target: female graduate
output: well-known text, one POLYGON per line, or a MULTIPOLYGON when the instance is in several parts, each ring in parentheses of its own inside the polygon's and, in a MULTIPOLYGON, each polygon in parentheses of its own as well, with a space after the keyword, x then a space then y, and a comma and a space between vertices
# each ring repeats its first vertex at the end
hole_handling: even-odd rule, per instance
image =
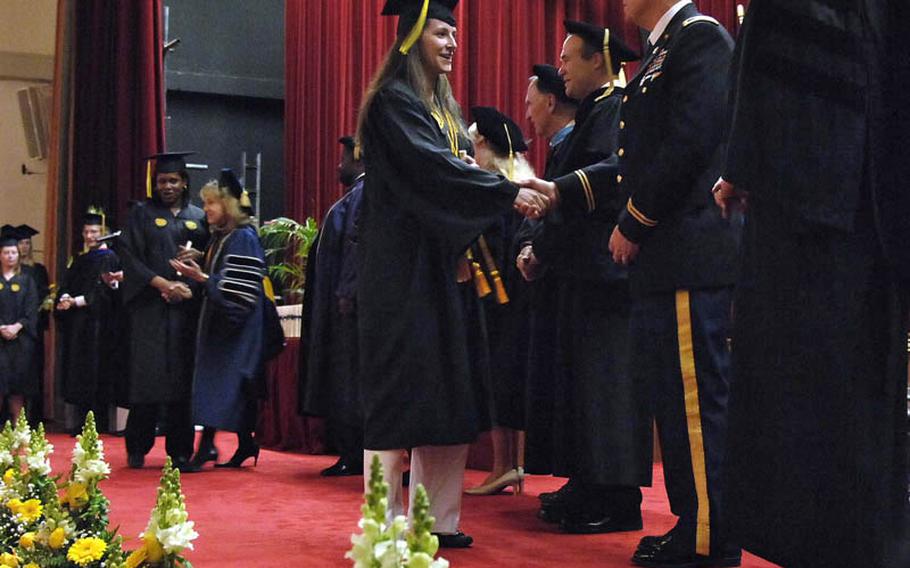
POLYGON ((126 445, 130 467, 139 468, 154 444, 159 408, 165 408, 166 451, 179 469, 185 467, 193 451, 194 432, 190 406, 196 327, 200 303, 196 297, 199 291, 197 284, 176 272, 169 263, 187 244, 199 246, 208 241, 208 228, 203 211, 190 203, 189 178, 185 158, 190 152, 175 152, 153 156, 154 168, 150 177, 154 187, 148 187, 149 199, 132 207, 117 249, 124 267, 123 301, 128 320, 129 352, 128 391, 122 395, 130 409, 126 431, 126 445))
MULTIPOLYGON (((411 482, 426 487, 442 547, 468 547, 473 539, 458 530, 463 474, 469 445, 482 429, 489 427, 488 402, 481 361, 472 361, 469 353, 486 340, 481 320, 476 319, 477 299, 465 253, 475 239, 515 205, 528 215, 539 215, 547 206, 547 198, 522 190, 504 178, 482 170, 459 158, 460 151, 467 150, 466 131, 446 76, 451 71, 457 46, 453 9, 458 0, 388 0, 382 14, 399 16, 397 39, 365 95, 359 118, 358 138, 363 144, 366 170, 359 256, 360 373, 365 425, 365 466, 378 454, 387 480, 401 479, 401 450, 412 448, 411 482), (467 324, 469 318, 481 322, 480 327, 467 324)), ((388 498, 391 516, 402 512, 401 488, 393 481, 388 498)))
MULTIPOLYGON (((524 385, 528 353, 527 296, 524 285, 513 260, 519 252, 513 247, 513 240, 523 217, 515 212, 508 212, 492 227, 485 232, 472 248, 491 285, 490 293, 485 296, 484 311, 490 348, 493 427, 491 434, 493 449, 493 465, 491 473, 481 485, 465 490, 470 495, 486 495, 498 493, 510 485, 517 494, 523 487, 523 451, 518 432, 524 428, 524 385)), ((536 176, 524 153, 528 148, 520 128, 507 116, 492 107, 473 107, 470 112, 475 122, 467 129, 475 150, 475 158, 479 167, 515 180, 536 176)))
POLYGON ((205 426, 197 451, 185 471, 190 472, 199 471, 207 461, 218 461, 218 451, 213 443, 217 428, 237 433, 239 445, 233 456, 226 463, 216 463, 215 467, 239 468, 249 457, 258 463, 259 447, 253 437, 258 399, 257 394, 262 392, 263 365, 264 307, 265 298, 262 283, 265 272, 264 254, 256 229, 250 221, 248 196, 231 170, 222 170, 220 181, 207 183, 201 190, 205 213, 212 235, 201 267, 185 253, 170 262, 174 269, 202 286, 203 302, 197 338, 196 360, 193 384, 193 422, 205 426))
POLYGON ((34 393, 37 389, 37 378, 33 372, 32 359, 37 339, 37 333, 39 299, 33 279, 22 272, 18 247, 18 240, 15 234, 6 233, 0 237, 0 404, 5 400, 8 405, 9 414, 14 421, 23 409, 25 397, 34 393))

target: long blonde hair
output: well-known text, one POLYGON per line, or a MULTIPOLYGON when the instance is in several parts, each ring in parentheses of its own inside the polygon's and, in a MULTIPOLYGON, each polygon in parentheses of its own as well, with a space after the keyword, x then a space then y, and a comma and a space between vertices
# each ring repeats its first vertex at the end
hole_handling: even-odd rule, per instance
POLYGON ((212 197, 221 201, 224 206, 225 213, 229 218, 229 223, 236 227, 250 222, 250 216, 243 210, 238 199, 229 193, 225 188, 221 187, 217 180, 211 180, 202 187, 200 191, 200 197, 204 200, 208 197, 212 197))
POLYGON ((400 54, 399 49, 402 39, 397 39, 385 57, 380 67, 372 79, 364 95, 358 116, 357 135, 357 142, 363 145, 366 124, 376 95, 393 80, 400 79, 408 84, 430 112, 437 108, 453 118, 460 133, 466 130, 459 105, 455 99, 449 82, 445 74, 439 74, 435 85, 430 85, 430 77, 426 74, 420 41, 406 55, 400 54))
MULTIPOLYGON (((537 177, 535 171, 526 158, 525 153, 514 153, 512 160, 506 155, 501 155, 492 144, 486 143, 492 157, 490 166, 488 170, 501 175, 512 181, 521 180, 537 177)), ((475 122, 468 129, 469 136, 475 145, 482 141, 486 140, 479 132, 475 122)))

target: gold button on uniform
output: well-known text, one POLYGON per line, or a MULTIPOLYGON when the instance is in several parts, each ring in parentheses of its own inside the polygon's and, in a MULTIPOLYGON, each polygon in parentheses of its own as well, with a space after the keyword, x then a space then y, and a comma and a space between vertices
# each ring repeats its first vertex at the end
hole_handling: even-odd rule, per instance
POLYGON ((619 128, 622 129, 626 128, 625 127, 625 122, 621 120, 619 124, 619 128))
POLYGON ((641 92, 643 93, 641 94, 645 94, 647 91, 648 90, 647 87, 643 87, 641 92))
POLYGON ((621 183, 623 179, 623 176, 621 175, 617 175, 616 178, 617 183, 621 183))
POLYGON ((625 153, 623 148, 620 148, 617 153, 619 157, 620 157, 624 156, 624 152, 625 153))

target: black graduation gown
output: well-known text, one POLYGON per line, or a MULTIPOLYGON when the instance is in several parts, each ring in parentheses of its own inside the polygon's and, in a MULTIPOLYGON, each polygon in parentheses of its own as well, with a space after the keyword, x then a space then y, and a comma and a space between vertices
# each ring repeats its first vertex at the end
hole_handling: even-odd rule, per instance
POLYGON ((129 360, 128 367, 128 383, 122 396, 124 404, 146 404, 188 401, 192 382, 196 329, 200 303, 200 287, 193 281, 178 277, 168 261, 176 256, 178 249, 189 241, 198 249, 208 242, 208 228, 203 210, 189 203, 175 217, 168 208, 153 200, 137 204, 131 209, 124 232, 116 249, 124 266, 123 299, 128 321, 129 360), (167 304, 149 283, 155 275, 187 283, 194 293, 193 299, 175 304, 167 304))
MULTIPOLYGON (((557 336, 553 377, 552 440, 553 474, 595 484, 637 486, 651 483, 651 430, 644 390, 634 383, 629 372, 629 296, 626 270, 612 261, 607 245, 623 202, 618 192, 604 192, 593 210, 581 211, 567 206, 546 219, 534 242, 535 254, 554 271, 557 282, 556 317, 557 336)), ((566 142, 565 151, 549 172, 559 187, 582 178, 577 172, 611 159, 617 147, 622 89, 617 88, 610 94, 602 87, 583 100, 576 115, 576 125, 566 142)))
POLYGON ((743 243, 742 274, 737 282, 725 495, 732 537, 747 550, 787 567, 904 567, 910 565, 910 551, 893 551, 907 506, 906 450, 907 400, 906 290, 901 290, 895 267, 906 275, 907 222, 910 212, 906 198, 907 146, 896 143, 908 130, 905 109, 905 90, 891 93, 893 98, 877 99, 900 65, 906 81, 906 22, 862 12, 859 2, 825 4, 753 0, 738 43, 734 64, 733 114, 724 177, 750 193, 743 243), (886 24, 895 26, 889 49, 877 54, 872 42, 886 24))
MULTIPOLYGON (((304 328, 306 336, 305 350, 301 350, 300 387, 300 413, 327 417, 336 446, 348 445, 342 433, 352 429, 359 433, 363 426, 358 375, 356 283, 357 279, 356 260, 358 215, 363 192, 363 177, 355 183, 347 194, 333 205, 326 215, 308 261, 305 297, 307 305, 304 328), (341 312, 342 301, 348 311, 341 312)), ((343 453, 352 449, 344 447, 335 447, 343 453)))
POLYGON ((30 396, 36 394, 38 387, 38 378, 34 373, 33 357, 38 331, 38 313, 39 301, 34 281, 24 273, 20 273, 7 280, 0 275, 0 325, 23 323, 23 329, 16 338, 10 341, 0 338, 0 395, 21 395, 30 396))
POLYGON ((66 402, 82 406, 102 407, 112 401, 114 382, 121 365, 113 356, 118 340, 119 292, 110 288, 101 279, 102 273, 120 271, 119 257, 111 249, 96 249, 77 256, 65 273, 59 287, 59 295, 67 294, 73 298, 84 296, 87 305, 56 312, 61 337, 62 351, 63 391, 66 402))
POLYGON ((446 134, 406 83, 395 79, 376 94, 364 131, 366 171, 359 257, 358 305, 360 321, 360 373, 365 415, 365 448, 375 450, 470 443, 485 425, 489 401, 480 377, 484 370, 473 369, 469 349, 479 337, 475 330, 468 330, 469 304, 462 296, 475 293, 472 284, 458 285, 456 270, 458 259, 474 240, 511 208, 518 188, 503 178, 470 166, 452 154, 446 134))

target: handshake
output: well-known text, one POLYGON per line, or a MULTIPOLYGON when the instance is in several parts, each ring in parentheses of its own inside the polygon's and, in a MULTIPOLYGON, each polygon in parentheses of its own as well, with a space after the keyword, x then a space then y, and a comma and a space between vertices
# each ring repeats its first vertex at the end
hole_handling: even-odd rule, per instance
POLYGON ((543 217, 550 211, 556 208, 559 202, 559 194, 556 183, 536 178, 530 178, 515 182, 521 187, 513 204, 514 209, 524 216, 530 219, 538 219, 543 217))

